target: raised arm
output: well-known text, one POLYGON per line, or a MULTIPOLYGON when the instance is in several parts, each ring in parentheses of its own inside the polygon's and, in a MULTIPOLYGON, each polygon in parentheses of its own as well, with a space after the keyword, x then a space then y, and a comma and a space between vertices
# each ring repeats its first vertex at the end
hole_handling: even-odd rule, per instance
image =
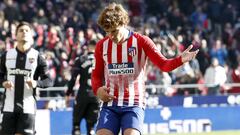
POLYGON ((195 58, 195 57, 198 52, 198 50, 191 52, 189 51, 192 49, 192 45, 191 45, 180 55, 174 58, 167 59, 166 57, 162 55, 162 53, 158 49, 151 39, 146 36, 143 36, 141 43, 142 43, 142 46, 146 54, 153 63, 158 66, 161 70, 165 72, 169 72, 175 69, 180 66, 184 63, 189 61, 195 58))

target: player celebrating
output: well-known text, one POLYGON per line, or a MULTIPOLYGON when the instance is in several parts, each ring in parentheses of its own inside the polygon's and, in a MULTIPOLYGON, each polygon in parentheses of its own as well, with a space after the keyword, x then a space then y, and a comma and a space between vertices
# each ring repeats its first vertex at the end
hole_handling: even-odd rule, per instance
POLYGON ((187 48, 181 55, 173 59, 168 59, 163 56, 150 38, 148 37, 129 30, 126 26, 129 24, 129 17, 127 11, 120 4, 112 3, 107 6, 101 13, 98 19, 98 23, 107 34, 107 36, 98 42, 96 46, 95 55, 96 63, 95 68, 92 73, 92 84, 95 94, 104 102, 100 112, 100 116, 97 127, 97 135, 118 135, 120 128, 124 135, 138 135, 142 134, 144 118, 144 108, 145 104, 144 100, 145 86, 144 80, 145 68, 148 58, 163 71, 167 72, 171 71, 194 58, 199 50, 190 52, 192 45, 187 48))

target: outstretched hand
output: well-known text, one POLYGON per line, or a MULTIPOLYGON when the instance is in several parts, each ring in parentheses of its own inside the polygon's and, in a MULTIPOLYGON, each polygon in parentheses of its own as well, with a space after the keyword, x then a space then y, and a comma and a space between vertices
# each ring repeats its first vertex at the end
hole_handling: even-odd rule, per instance
POLYGON ((197 54, 199 51, 199 49, 198 49, 195 51, 190 51, 193 47, 193 45, 191 45, 181 54, 182 62, 184 63, 190 61, 195 58, 197 54))

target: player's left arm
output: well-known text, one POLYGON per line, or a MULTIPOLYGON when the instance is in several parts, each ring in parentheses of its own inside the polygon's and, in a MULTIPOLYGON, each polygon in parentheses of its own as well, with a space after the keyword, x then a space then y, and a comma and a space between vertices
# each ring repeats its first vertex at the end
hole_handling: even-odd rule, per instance
POLYGON ((167 59, 165 56, 164 57, 160 51, 156 46, 152 40, 148 37, 146 36, 142 36, 144 37, 140 39, 143 47, 144 51, 150 60, 163 71, 166 72, 167 72, 171 71, 180 66, 183 64, 181 60, 181 56, 179 56, 175 58, 167 59))
POLYGON ((174 58, 171 58, 169 59, 162 55, 162 54, 158 48, 156 46, 152 40, 146 36, 142 36, 144 37, 140 39, 142 44, 141 44, 144 50, 144 51, 151 61, 156 65, 163 71, 165 72, 169 72, 175 69, 180 66, 184 63, 191 60, 195 57, 199 50, 192 52, 189 51, 192 49, 192 46, 190 46, 180 55, 174 58))
POLYGON ((48 70, 46 60, 40 55, 39 54, 38 61, 38 65, 34 75, 34 80, 38 81, 37 82, 37 85, 35 86, 42 88, 50 87, 53 86, 53 81, 48 73, 48 70))

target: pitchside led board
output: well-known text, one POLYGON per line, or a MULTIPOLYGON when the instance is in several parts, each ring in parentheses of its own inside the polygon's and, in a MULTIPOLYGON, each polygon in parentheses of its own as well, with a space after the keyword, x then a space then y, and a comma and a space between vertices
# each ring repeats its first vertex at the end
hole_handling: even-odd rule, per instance
MULTIPOLYGON (((240 118, 240 106, 228 106, 224 107, 195 107, 191 108, 177 107, 148 108, 146 110, 144 129, 144 134, 166 133, 173 132, 179 132, 177 133, 186 132, 207 132, 219 130, 240 130, 240 125, 238 121, 240 118)), ((72 111, 59 111, 39 110, 37 114, 36 125, 37 135, 63 135, 70 134, 71 132, 72 115, 72 111)), ((85 121, 81 123, 82 132, 86 134, 85 121)))

